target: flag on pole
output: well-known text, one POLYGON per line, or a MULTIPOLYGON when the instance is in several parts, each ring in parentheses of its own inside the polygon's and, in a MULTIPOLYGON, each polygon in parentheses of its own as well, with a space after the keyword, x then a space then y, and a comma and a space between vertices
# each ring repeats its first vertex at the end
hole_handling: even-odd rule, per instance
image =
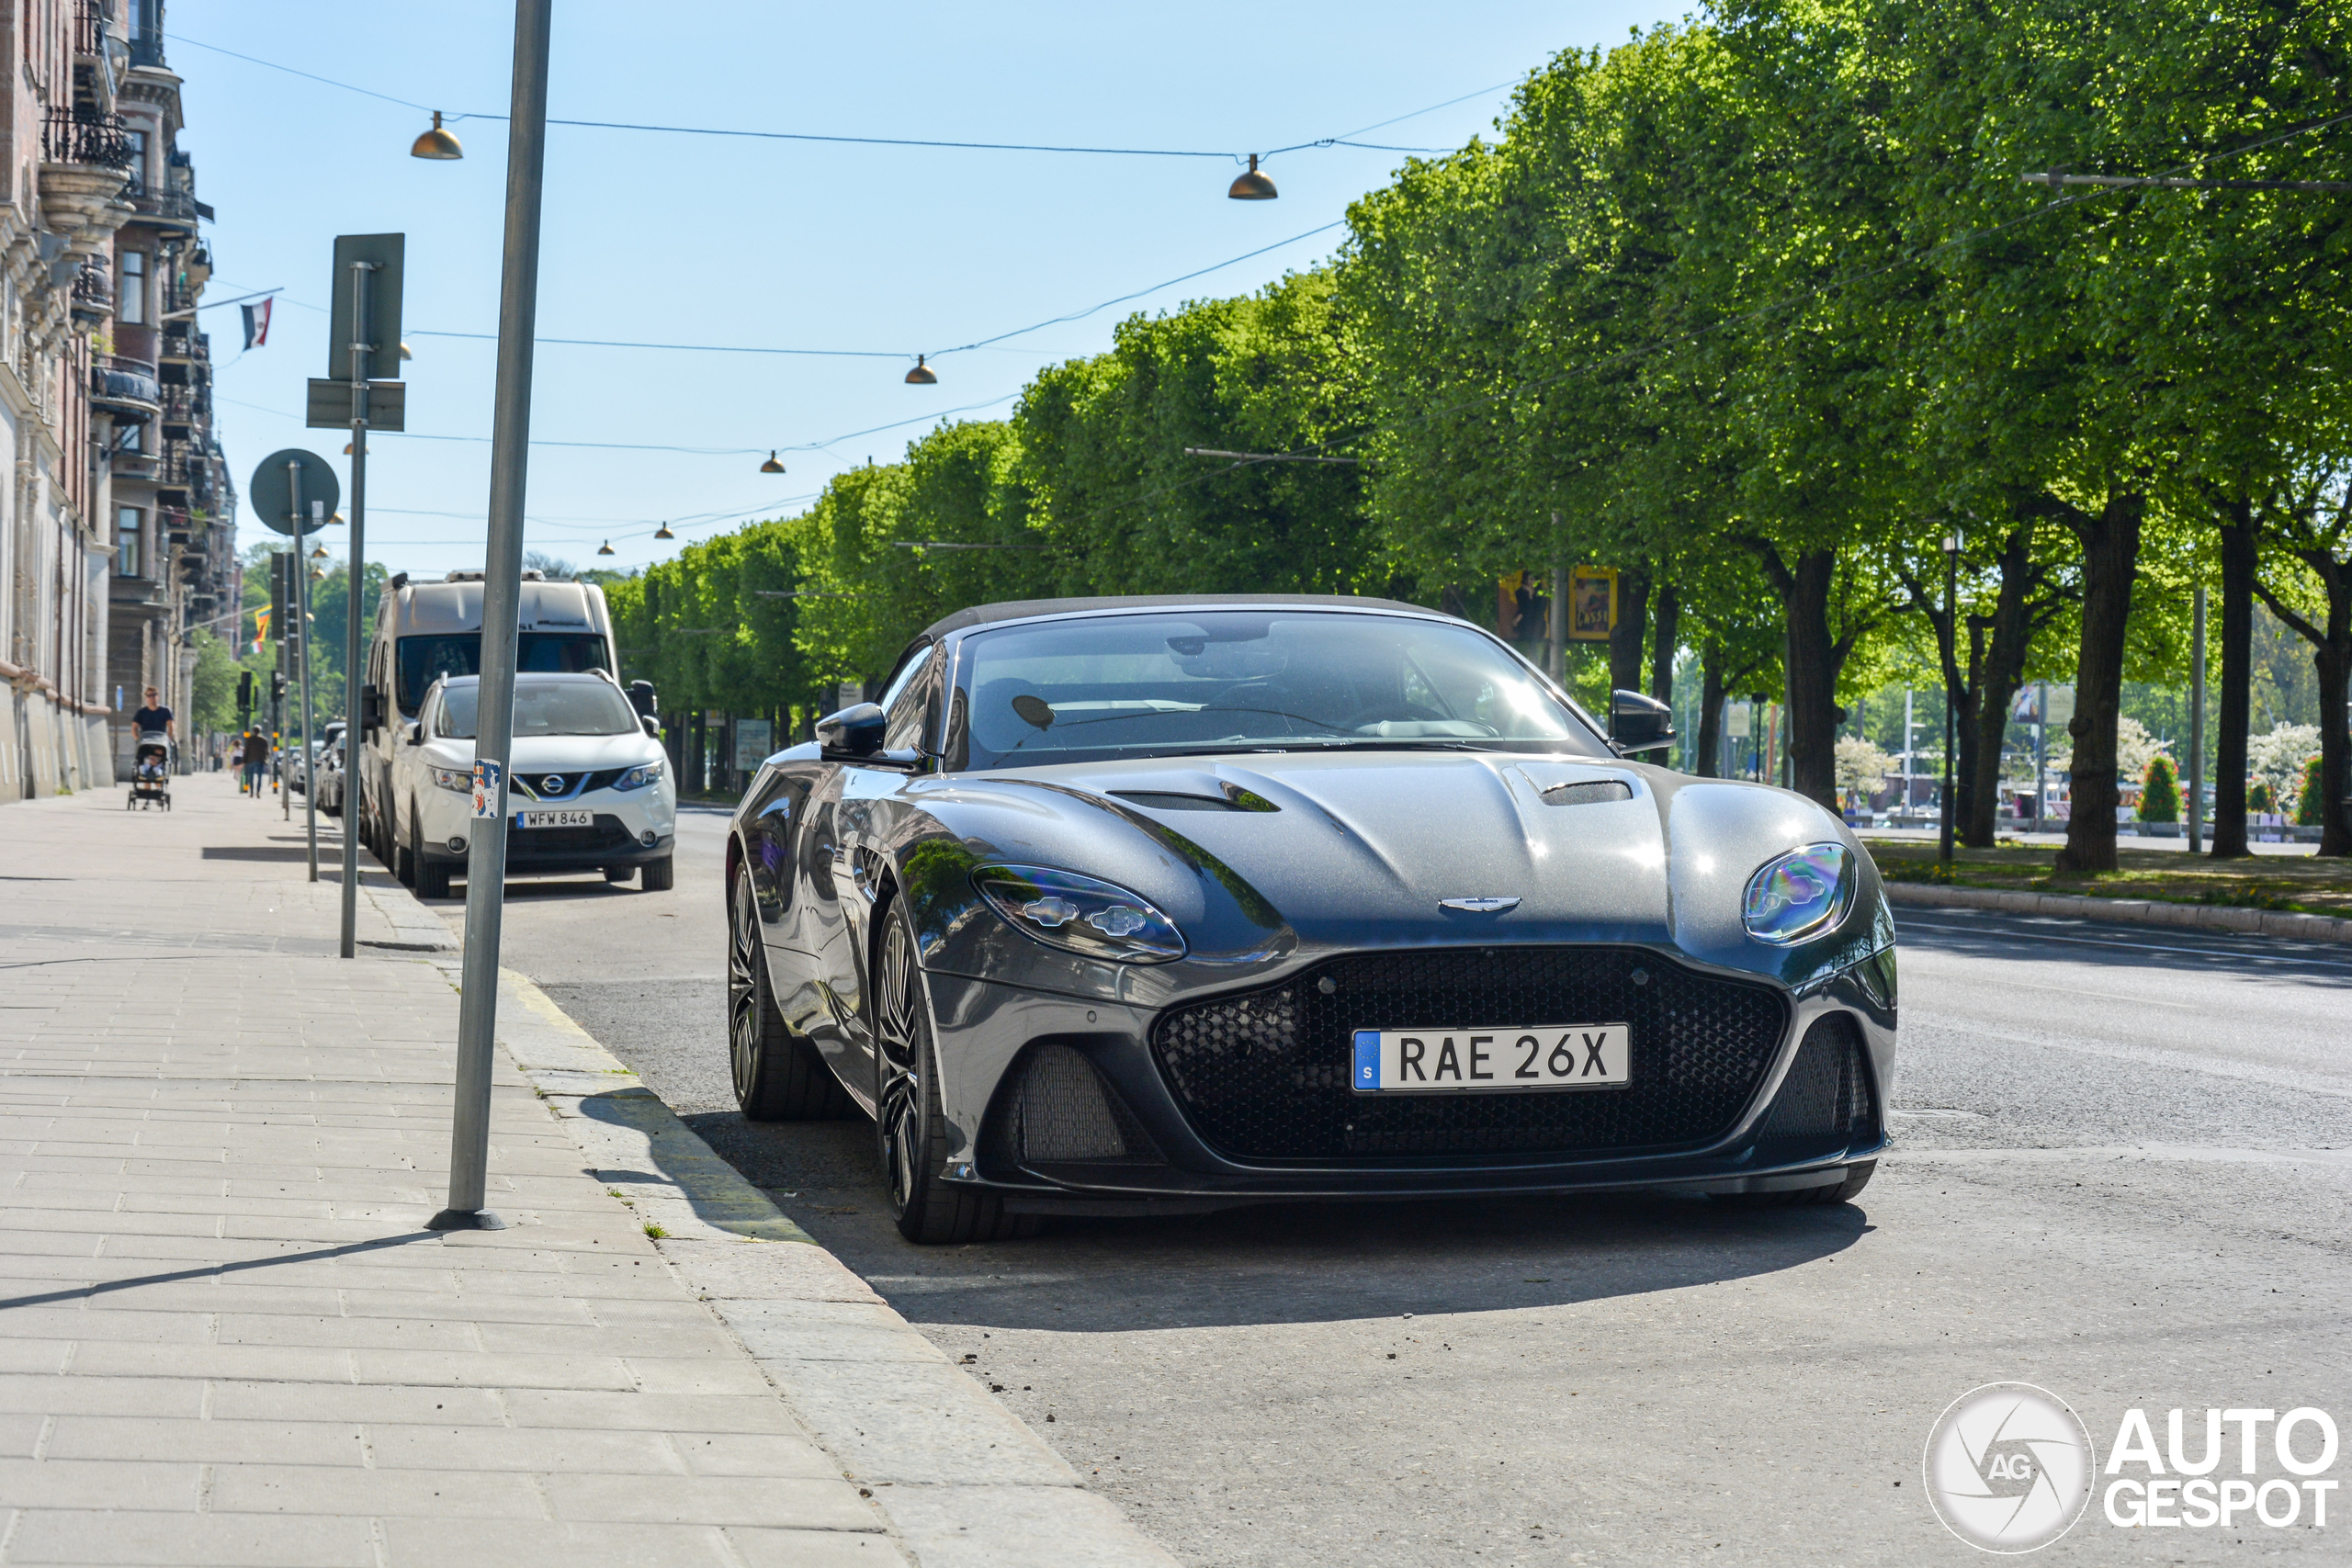
POLYGON ((245 350, 266 345, 274 300, 273 297, 241 306, 245 350))
POLYGON ((265 608, 257 608, 253 612, 255 616, 257 628, 254 642, 254 650, 259 651, 263 643, 267 640, 269 634, 270 609, 265 608))

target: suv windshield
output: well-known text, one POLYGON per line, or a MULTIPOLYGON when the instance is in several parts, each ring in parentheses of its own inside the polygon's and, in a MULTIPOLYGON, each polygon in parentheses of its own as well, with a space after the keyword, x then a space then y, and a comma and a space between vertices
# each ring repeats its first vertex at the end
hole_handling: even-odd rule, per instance
POLYGON ((1306 611, 1221 611, 1088 617, 973 634, 963 646, 957 703, 963 767, 979 768, 1198 751, 1432 747, 1612 756, 1594 727, 1487 637, 1464 626, 1395 615, 1306 611))
MULTIPOLYGON (((515 685, 513 731, 515 737, 621 735, 640 730, 638 716, 621 693, 602 682, 535 682, 521 680, 515 685)), ((436 738, 474 739, 476 729, 479 686, 471 682, 446 687, 433 728, 436 738)))
MULTIPOLYGON (((406 636, 398 639, 396 700, 402 714, 413 715, 434 680, 444 676, 479 675, 481 633, 471 632, 406 636)), ((524 672, 578 673, 609 668, 606 638, 600 634, 527 632, 517 634, 517 670, 524 672)))

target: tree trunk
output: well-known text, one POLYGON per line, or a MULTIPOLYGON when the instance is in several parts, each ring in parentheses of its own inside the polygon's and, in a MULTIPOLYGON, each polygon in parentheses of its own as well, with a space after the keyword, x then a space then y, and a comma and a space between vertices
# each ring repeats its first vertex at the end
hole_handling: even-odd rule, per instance
POLYGON ((2352 725, 2347 725, 2347 702, 2352 700, 2352 597, 2332 584, 2329 641, 2315 651, 2321 714, 2322 840, 2317 853, 2323 856, 2352 856, 2352 725))
POLYGON ((1619 569, 1617 594, 1618 619, 1609 640, 1611 688, 1641 692, 1642 688, 1643 660, 1647 633, 1650 574, 1646 567, 1619 569))
POLYGON ((2275 615, 2313 645, 2320 711, 2321 768, 2320 777, 2322 840, 2317 852, 2322 856, 2352 856, 2352 712, 2347 712, 2347 701, 2352 701, 2352 561, 2339 560, 2327 549, 2301 549, 2296 552, 2322 581, 2327 602, 2324 631, 2266 590, 2256 589, 2275 615))
POLYGON ((1695 765, 1690 770, 1699 777, 1713 778, 1721 776, 1722 718, 1725 695, 1723 649, 1718 642, 1710 641, 1702 651, 1702 687, 1695 765))
POLYGON ((2227 504, 2226 514, 2233 520, 2220 528, 2222 573, 2220 688, 2213 741, 2214 802, 2210 854, 2217 860, 2249 856, 2246 817, 2250 710, 2252 617, 2256 588, 2258 525, 2250 502, 2240 499, 2227 504))
POLYGON ((1828 612, 1836 563, 1835 552, 1815 549, 1798 557, 1792 569, 1781 562, 1776 552, 1768 553, 1763 563, 1768 576, 1781 591, 1786 606, 1785 685, 1790 787, 1838 813, 1834 745, 1840 711, 1835 701, 1835 689, 1844 652, 1829 626, 1828 612))
POLYGON ((2056 857, 2055 869, 2063 873, 2103 873, 2117 869, 2117 810, 2121 799, 2117 775, 2118 723, 2127 626, 2145 506, 2143 495, 2112 491, 2097 514, 2064 506, 2064 516, 2081 542, 2083 552, 2083 598, 2075 716, 2068 727, 2073 741, 2072 801, 2066 842, 2056 857))
POLYGON ((2006 541, 2001 562, 2002 581, 1989 628, 1989 642, 1977 683, 1976 737, 1965 800, 1969 810, 1961 832, 1962 840, 1972 847, 1989 848, 1995 844, 2002 753, 2011 703, 2021 685, 2036 624, 2028 600, 2033 581, 2030 531, 2019 527, 2006 541))
POLYGON ((1671 582, 1661 581, 1656 586, 1652 619, 1652 647, 1649 694, 1657 700, 1671 704, 1673 696, 1675 663, 1679 644, 1679 599, 1671 582))

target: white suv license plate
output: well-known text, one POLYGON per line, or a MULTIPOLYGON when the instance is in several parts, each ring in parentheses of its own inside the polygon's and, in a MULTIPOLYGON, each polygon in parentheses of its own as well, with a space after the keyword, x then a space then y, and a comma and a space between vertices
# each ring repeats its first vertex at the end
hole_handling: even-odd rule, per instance
POLYGON ((554 828, 588 828, 594 826, 594 813, 585 809, 540 809, 517 812, 517 826, 526 829, 554 828))
POLYGON ((1630 1028, 1622 1023, 1366 1031, 1354 1032, 1352 1088, 1358 1093, 1464 1093, 1626 1088, 1630 1082, 1630 1028))

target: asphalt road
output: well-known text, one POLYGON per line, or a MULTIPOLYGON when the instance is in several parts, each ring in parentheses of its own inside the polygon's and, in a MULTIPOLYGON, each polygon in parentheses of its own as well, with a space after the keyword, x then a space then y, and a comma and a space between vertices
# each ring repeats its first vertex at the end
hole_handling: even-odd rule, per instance
MULTIPOLYGON (((915 1249, 889 1227, 866 1123, 752 1127, 733 1113, 724 1065, 721 813, 690 808, 682 822, 677 891, 650 895, 576 879, 517 886, 506 914, 507 956, 634 1067, 715 1145, 935 1341, 973 1368, 1096 1485, 1188 1563, 1962 1563, 1984 1560, 1938 1525, 1921 1495, 1920 1451, 1939 1412, 1971 1387, 2007 1379, 2042 1385, 2075 1406, 2105 1461, 2126 1408, 2187 1409, 2195 1450, 2205 1408, 2319 1406, 2352 1419, 2347 1199, 2352 1199, 2352 950, 1942 910, 1902 914, 1903 1040, 1894 1151, 1858 1203, 1828 1212, 1733 1213, 1681 1198, 1280 1208, 1182 1220, 1065 1222, 1038 1238, 992 1247, 915 1249)), ((2091 1509, 2037 1560, 2052 1563, 2350 1559, 2351 1498, 2327 1527, 2121 1529, 2091 1509)), ((2264 1447, 2259 1480, 2283 1475, 2264 1447)))

